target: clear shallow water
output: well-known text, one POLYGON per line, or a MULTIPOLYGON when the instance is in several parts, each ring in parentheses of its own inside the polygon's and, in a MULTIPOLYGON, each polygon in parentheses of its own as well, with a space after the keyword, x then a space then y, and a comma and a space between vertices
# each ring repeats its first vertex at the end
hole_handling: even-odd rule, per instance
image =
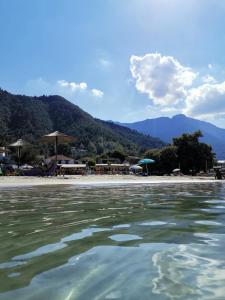
POLYGON ((225 186, 221 184, 174 184, 169 186, 115 187, 93 188, 61 187, 38 187, 22 189, 0 189, 0 299, 47 300, 137 299, 208 299, 225 300, 225 186))

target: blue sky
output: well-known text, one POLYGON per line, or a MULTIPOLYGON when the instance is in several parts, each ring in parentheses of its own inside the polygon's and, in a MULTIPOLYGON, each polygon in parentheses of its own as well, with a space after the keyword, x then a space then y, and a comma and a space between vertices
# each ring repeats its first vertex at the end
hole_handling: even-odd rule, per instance
POLYGON ((10 92, 32 95, 59 94, 65 97, 96 117, 104 119, 128 122, 161 116, 170 116, 181 113, 225 127, 225 2, 210 0, 47 0, 32 1, 28 0, 0 0, 0 86, 10 92))

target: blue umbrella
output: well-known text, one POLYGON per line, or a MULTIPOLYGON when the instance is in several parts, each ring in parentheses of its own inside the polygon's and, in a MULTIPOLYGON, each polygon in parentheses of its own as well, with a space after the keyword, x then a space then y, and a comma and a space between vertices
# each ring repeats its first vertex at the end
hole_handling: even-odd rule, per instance
POLYGON ((138 163, 138 165, 143 165, 148 164, 155 163, 155 160, 145 158, 145 159, 140 160, 138 163))
POLYGON ((148 169, 147 165, 150 164, 155 163, 155 160, 145 158, 145 159, 140 160, 138 163, 138 165, 146 165, 147 172, 148 174, 148 169))

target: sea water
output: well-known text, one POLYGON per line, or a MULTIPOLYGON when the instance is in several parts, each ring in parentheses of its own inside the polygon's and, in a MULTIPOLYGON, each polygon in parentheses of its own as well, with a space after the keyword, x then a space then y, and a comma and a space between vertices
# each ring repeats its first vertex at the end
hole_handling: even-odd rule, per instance
POLYGON ((217 183, 205 184, 178 184, 165 185, 93 187, 58 186, 0 189, 0 300, 14 299, 19 300, 50 300, 135 299, 172 299, 193 300, 197 299, 220 300, 225 299, 225 185, 217 183))

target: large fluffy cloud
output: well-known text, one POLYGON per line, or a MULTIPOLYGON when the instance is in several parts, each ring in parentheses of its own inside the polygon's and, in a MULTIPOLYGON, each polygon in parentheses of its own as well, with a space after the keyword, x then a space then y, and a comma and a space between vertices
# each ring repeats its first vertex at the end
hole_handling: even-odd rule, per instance
MULTIPOLYGON (((190 116, 211 120, 221 116, 225 117, 225 81, 218 83, 214 77, 209 74, 199 77, 198 84, 193 85, 194 81, 199 74, 190 68, 181 64, 178 60, 171 56, 164 56, 158 53, 150 53, 143 56, 132 56, 130 59, 130 67, 132 76, 135 81, 136 88, 139 92, 147 94, 152 101, 153 106, 158 110, 158 114, 162 115, 165 113, 172 114, 173 111, 184 113, 190 116)), ((212 69, 211 64, 208 69, 212 69)))
POLYGON ((186 99, 186 106, 184 109, 184 113, 193 116, 200 117, 215 118, 215 116, 221 116, 225 115, 225 80, 224 82, 215 84, 209 84, 211 83, 204 84, 196 88, 190 90, 186 99))
POLYGON ((198 74, 188 67, 184 66, 177 61, 174 57, 170 56, 163 56, 158 53, 150 53, 143 56, 131 56, 130 61, 130 68, 132 76, 136 82, 136 88, 139 92, 148 94, 149 98, 153 101, 154 104, 162 106, 167 106, 172 104, 176 104, 181 101, 185 99, 187 95, 187 88, 189 88, 198 74))

